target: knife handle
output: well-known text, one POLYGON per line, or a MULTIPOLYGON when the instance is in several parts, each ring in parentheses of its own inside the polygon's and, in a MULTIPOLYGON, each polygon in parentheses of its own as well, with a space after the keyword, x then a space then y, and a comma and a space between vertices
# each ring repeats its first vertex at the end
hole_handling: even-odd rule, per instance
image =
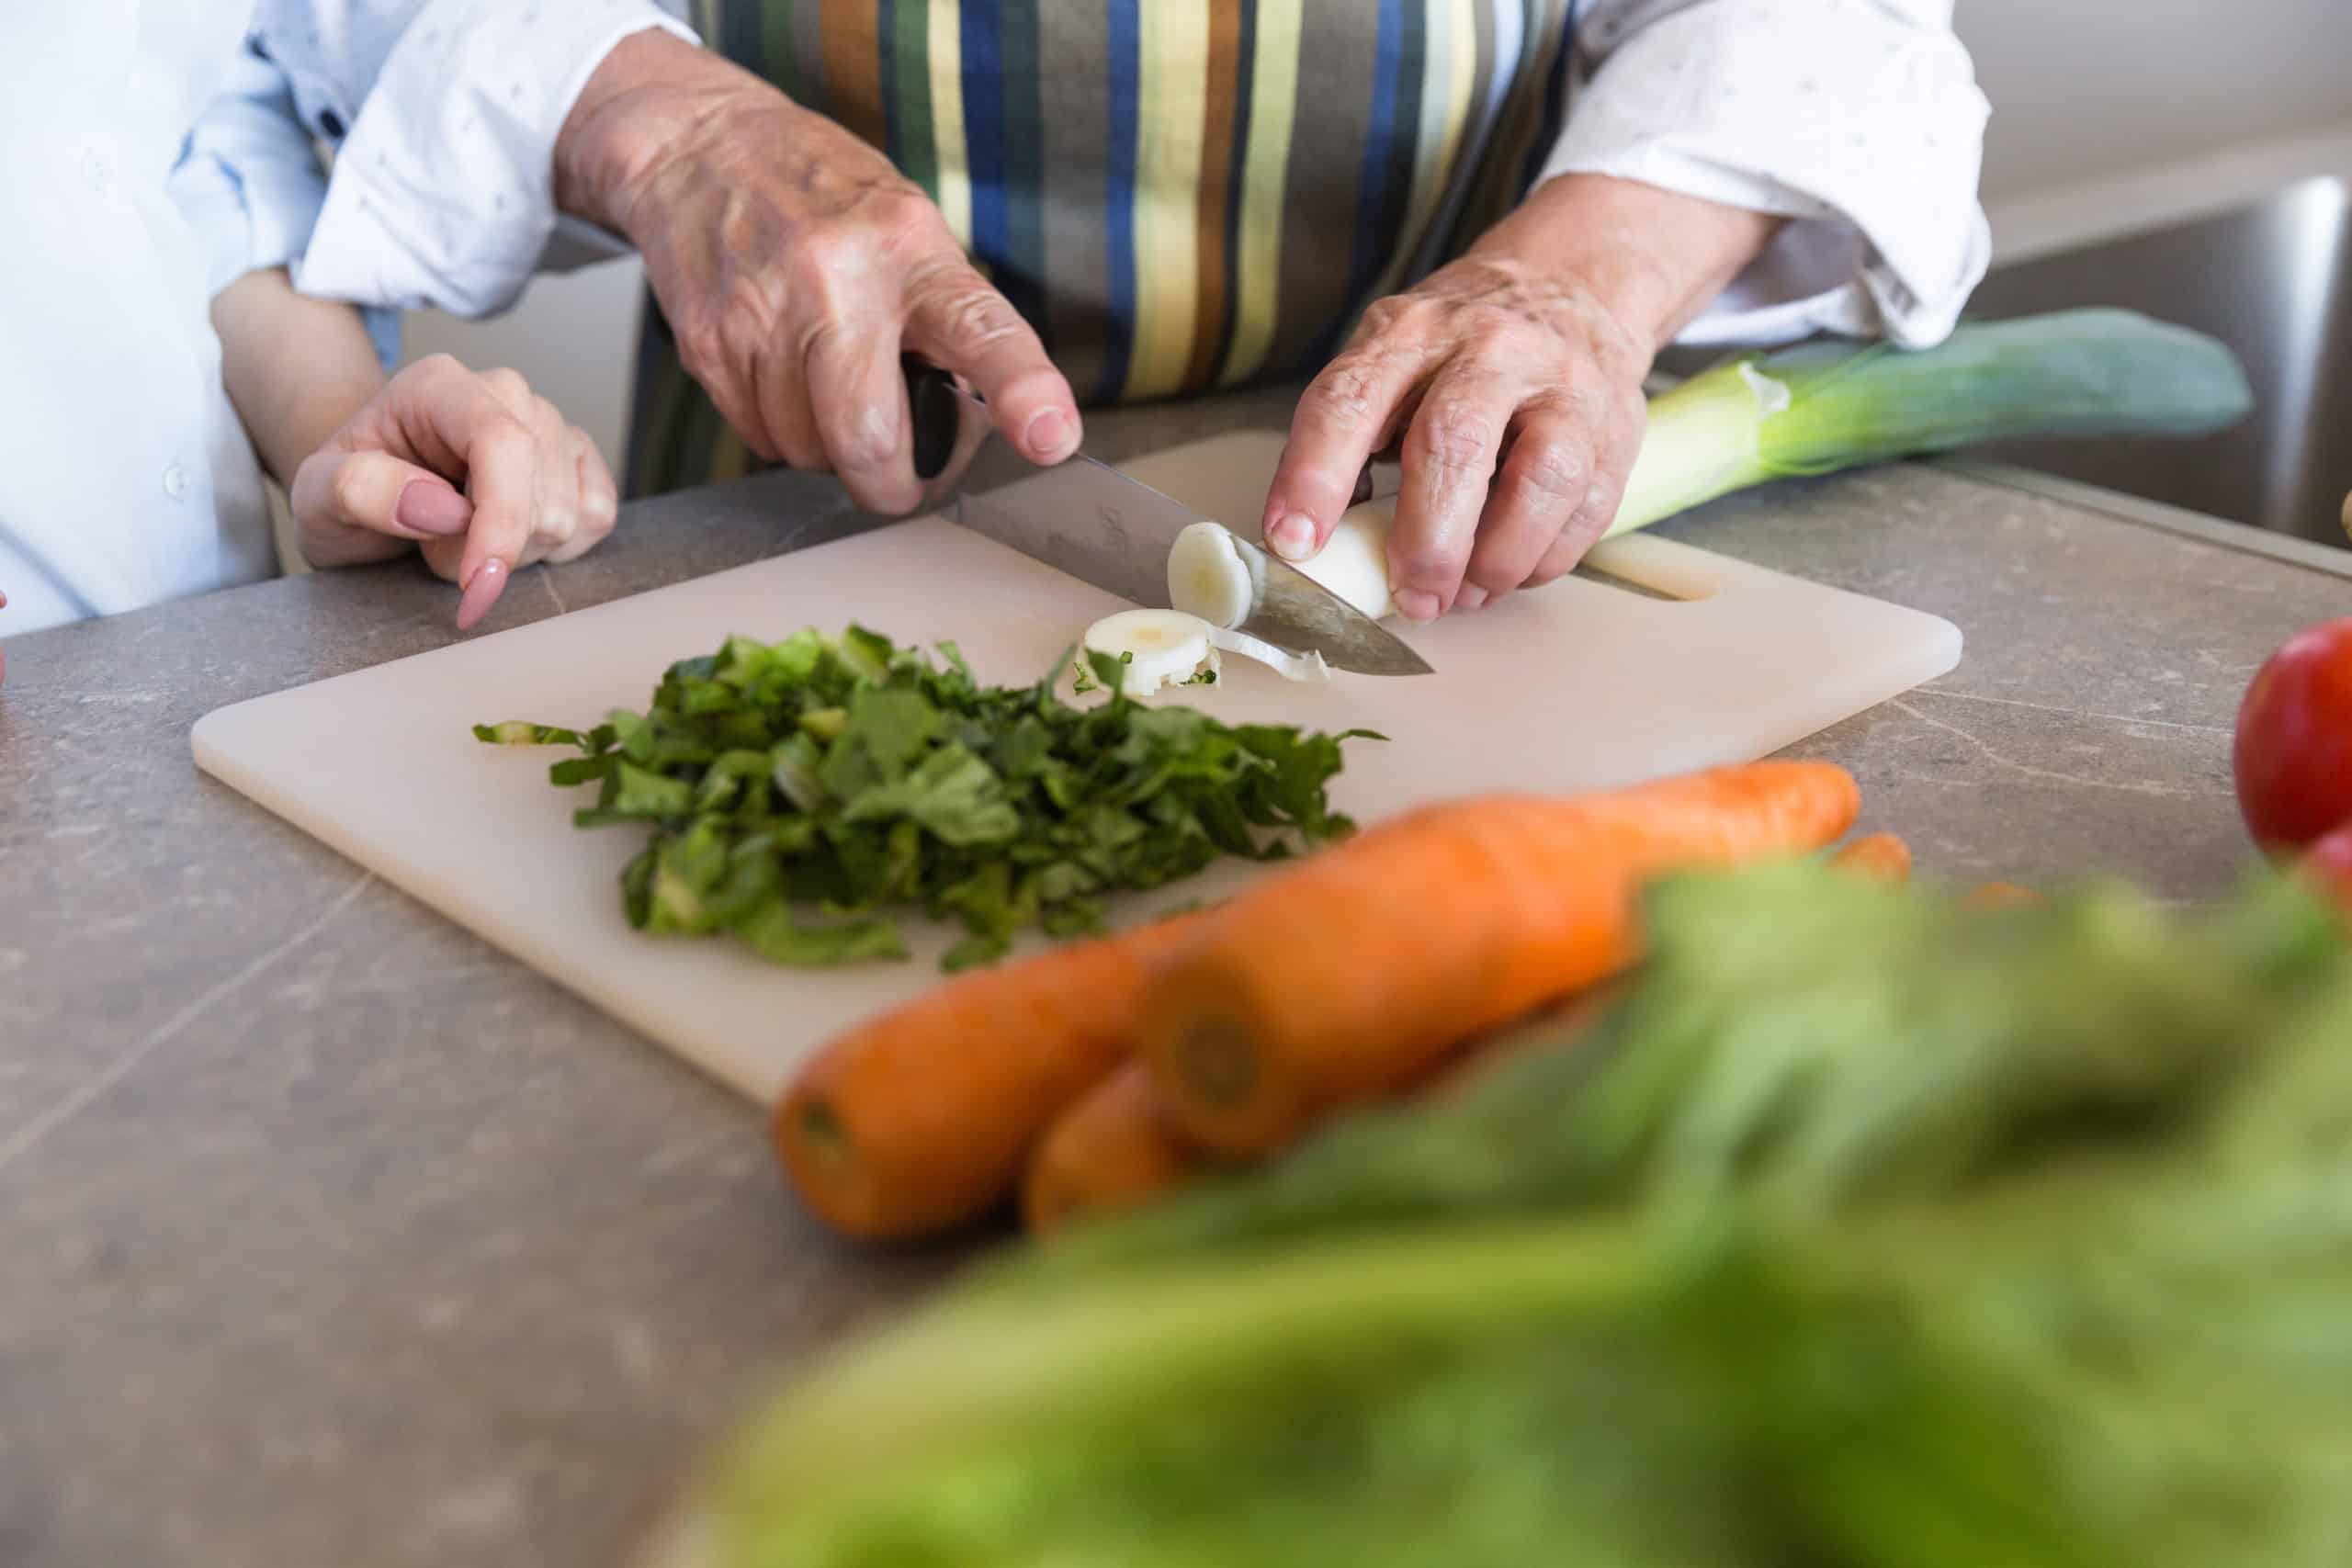
POLYGON ((926 484, 944 470, 955 450, 960 423, 960 404, 955 383, 948 372, 910 353, 900 356, 911 418, 914 474, 926 484))

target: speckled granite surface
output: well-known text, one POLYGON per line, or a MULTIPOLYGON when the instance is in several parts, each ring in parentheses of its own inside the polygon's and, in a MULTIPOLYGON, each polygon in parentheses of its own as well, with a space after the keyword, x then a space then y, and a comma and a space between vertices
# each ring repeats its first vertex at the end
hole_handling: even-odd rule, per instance
MULTIPOLYGON (((954 1261, 944 1255, 863 1256, 831 1243, 797 1213, 769 1166, 758 1117, 681 1065, 193 769, 187 732, 211 707, 431 648, 452 637, 447 588, 406 565, 277 582, 12 641, 0 704, 0 1562, 13 1568, 604 1563, 650 1487, 772 1368, 907 1296, 954 1261)), ((2228 732, 2241 691, 2264 655, 2294 629, 2352 607, 2352 581, 1928 468, 1903 468, 1736 497, 1666 526, 1676 537, 1950 616, 1969 639, 1955 674, 1805 743, 1862 776, 1874 820, 1904 830, 1928 875, 2044 880, 2105 868, 2189 897, 2226 884, 2246 853, 2229 792, 2228 732)), ((816 542, 858 525, 829 484, 780 475, 632 508, 613 543, 585 562, 521 576, 490 624, 510 626, 816 542)), ((1114 457, 1284 416, 1282 393, 1096 418, 1093 442, 1114 457)))

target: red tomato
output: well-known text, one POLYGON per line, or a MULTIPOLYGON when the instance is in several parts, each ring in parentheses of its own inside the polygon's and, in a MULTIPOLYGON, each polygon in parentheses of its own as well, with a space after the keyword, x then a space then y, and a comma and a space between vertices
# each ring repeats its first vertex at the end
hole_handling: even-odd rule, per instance
POLYGON ((2316 841, 2301 862, 2301 873, 2324 891, 2332 894, 2347 916, 2352 916, 2352 823, 2347 823, 2316 841))
POLYGON ((2352 819, 2352 617, 2310 627, 2279 649, 2257 673, 2240 709, 2233 754, 2237 795, 2246 824, 2257 842, 2273 851, 2307 845, 2352 819))

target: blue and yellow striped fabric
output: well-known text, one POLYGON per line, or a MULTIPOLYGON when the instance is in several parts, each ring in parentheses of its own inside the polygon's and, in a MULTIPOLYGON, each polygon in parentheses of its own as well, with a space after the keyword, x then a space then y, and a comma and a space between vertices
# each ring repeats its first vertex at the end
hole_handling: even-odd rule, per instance
MULTIPOLYGON (((977 263, 1035 326, 1084 404, 1133 403, 1299 373, 1327 359, 1363 306, 1438 265, 1518 199, 1556 137, 1576 0, 696 0, 692 19, 714 48, 880 148, 935 200, 977 263)), ((649 310, 631 446, 631 491, 641 494, 741 474, 757 464, 679 366, 658 311, 649 310)))

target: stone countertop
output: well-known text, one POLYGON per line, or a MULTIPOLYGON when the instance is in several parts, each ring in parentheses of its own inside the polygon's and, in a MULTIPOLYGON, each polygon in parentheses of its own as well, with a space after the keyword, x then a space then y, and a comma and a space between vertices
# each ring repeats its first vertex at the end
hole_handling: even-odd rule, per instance
MULTIPOLYGON (((0 703, 0 1559, 14 1568, 604 1563, 652 1487, 759 1388, 762 1375, 936 1279, 951 1253, 862 1254, 831 1241, 797 1211, 771 1165, 759 1117, 686 1066, 194 769, 187 735, 209 709, 445 644, 455 598, 413 563, 261 585, 12 640, 0 703)), ((2182 898, 2222 888, 2247 859, 2228 773, 2230 724, 2254 669, 2291 631, 2345 610, 2345 578, 1929 467, 1905 466, 1734 497, 1663 526, 1685 541, 1951 617, 1968 638, 1957 672, 1804 743, 1862 778, 1873 822, 1900 829, 1929 877, 2041 882, 2111 870, 2182 898)), ((630 507, 616 537, 585 561, 519 574, 488 626, 509 626, 830 538, 862 525, 830 482, 779 474, 630 507)), ((1094 417, 1093 444, 1115 457, 1287 414, 1280 392, 1094 417)))

